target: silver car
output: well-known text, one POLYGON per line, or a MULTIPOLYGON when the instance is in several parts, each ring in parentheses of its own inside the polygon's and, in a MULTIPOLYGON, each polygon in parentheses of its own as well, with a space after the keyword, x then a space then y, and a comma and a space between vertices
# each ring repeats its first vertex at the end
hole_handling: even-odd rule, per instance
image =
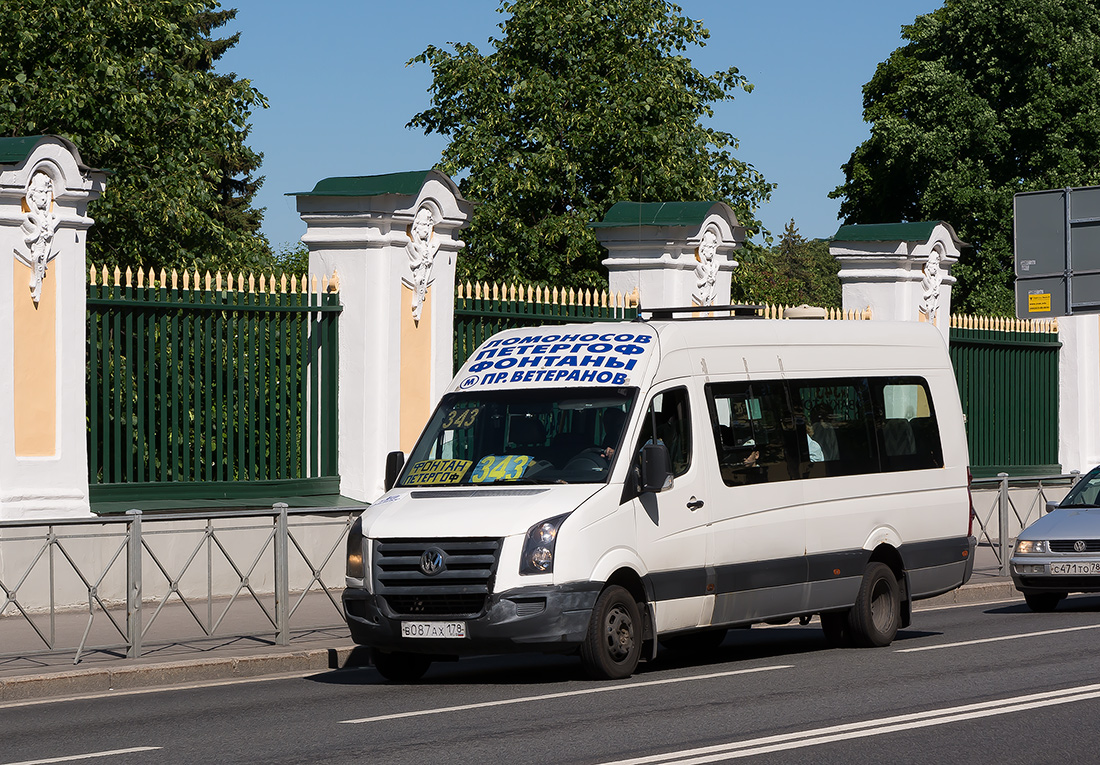
POLYGON ((1017 540, 1011 560, 1011 574, 1015 587, 1022 592, 1029 607, 1035 611, 1051 611, 1071 592, 1100 592, 1100 481, 1100 466, 1083 476, 1060 503, 1047 505, 1049 512, 1022 531, 1017 540))

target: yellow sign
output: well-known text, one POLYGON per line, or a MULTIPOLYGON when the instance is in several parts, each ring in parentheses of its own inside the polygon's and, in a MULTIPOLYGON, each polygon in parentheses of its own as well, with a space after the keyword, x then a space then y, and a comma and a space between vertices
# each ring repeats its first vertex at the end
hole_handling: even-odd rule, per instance
POLYGON ((497 481, 517 480, 522 477, 528 465, 534 461, 531 456, 521 455, 490 455, 480 460, 471 478, 471 483, 491 483, 497 481))
POLYGON ((1039 312, 1051 312, 1051 297, 1050 293, 1033 293, 1028 295, 1028 313, 1039 312))
POLYGON ((459 483, 472 466, 472 461, 457 459, 438 459, 421 461, 412 466, 403 484, 407 486, 452 484, 459 483))

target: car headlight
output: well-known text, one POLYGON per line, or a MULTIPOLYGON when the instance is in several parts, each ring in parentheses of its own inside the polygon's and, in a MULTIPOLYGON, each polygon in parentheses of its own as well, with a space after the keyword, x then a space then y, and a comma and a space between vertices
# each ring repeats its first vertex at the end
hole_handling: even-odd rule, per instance
POLYGON ((347 542, 346 577, 362 580, 366 578, 364 560, 363 546, 364 538, 362 532, 362 521, 361 517, 355 520, 348 532, 347 542))
POLYGON ((1018 554, 1047 554, 1050 552, 1048 542, 1044 540, 1037 541, 1020 539, 1016 541, 1015 552, 1018 554))
POLYGON ((527 532, 521 557, 520 574, 525 575, 552 573, 553 569, 556 540, 560 526, 569 514, 559 516, 542 521, 531 527, 527 532))

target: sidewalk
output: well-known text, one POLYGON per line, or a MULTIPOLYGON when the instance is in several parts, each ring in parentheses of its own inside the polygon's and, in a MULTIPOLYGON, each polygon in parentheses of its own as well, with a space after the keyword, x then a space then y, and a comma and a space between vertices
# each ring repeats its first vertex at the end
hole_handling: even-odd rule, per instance
MULTIPOLYGON (((331 627, 291 629, 290 646, 277 646, 273 637, 224 637, 177 641, 147 636, 140 659, 126 659, 125 649, 88 651, 74 667, 75 650, 42 656, 28 655, 43 648, 43 642, 20 616, 0 618, 0 653, 11 654, 27 651, 27 656, 0 659, 0 703, 31 699, 280 674, 319 672, 368 665, 367 651, 355 645, 327 599, 320 595, 302 602, 294 621, 331 627)), ((976 553, 974 574, 968 584, 952 593, 916 603, 916 610, 955 603, 971 603, 1020 598, 1009 577, 1000 577, 994 550, 981 546, 976 553)), ((157 633, 165 635, 196 635, 196 621, 183 605, 166 606, 156 618, 157 633)), ((88 625, 87 612, 57 614, 54 623, 55 645, 76 646, 88 625)))

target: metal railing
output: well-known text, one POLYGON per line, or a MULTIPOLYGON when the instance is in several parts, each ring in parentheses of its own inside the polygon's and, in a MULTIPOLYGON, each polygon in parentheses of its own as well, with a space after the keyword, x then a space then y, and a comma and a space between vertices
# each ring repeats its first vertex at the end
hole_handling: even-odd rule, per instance
POLYGON ((74 664, 90 651, 123 652, 130 658, 141 657, 151 630, 171 603, 189 628, 181 634, 177 623, 167 643, 215 637, 269 638, 274 645, 289 646, 292 630, 323 630, 344 625, 344 615, 337 594, 342 587, 344 539, 361 507, 292 509, 283 503, 269 509, 219 513, 176 513, 145 516, 135 509, 124 516, 48 521, 0 521, 0 597, 0 630, 10 636, 17 625, 28 639, 14 652, 11 637, 0 659, 74 652, 74 664), (295 616, 310 593, 326 602, 326 624, 294 622, 295 616), (255 604, 250 617, 260 624, 241 629, 241 603, 255 604), (72 628, 75 613, 87 613, 82 630, 72 628), (335 590, 325 580, 327 576, 341 578, 335 590), (108 636, 91 639, 94 626, 108 636), (59 619, 65 620, 69 628, 58 630, 59 619))
POLYGON ((978 544, 988 544, 995 554, 1001 576, 1010 576, 1009 562, 1015 532, 1026 527, 1033 521, 1042 516, 1048 501, 1047 490, 1055 488, 1069 490, 1081 477, 1079 470, 1070 473, 1040 476, 1010 476, 1002 471, 994 478, 974 479, 971 483, 972 489, 979 491, 984 488, 996 490, 991 503, 981 501, 981 495, 988 499, 990 491, 974 497, 975 523, 977 527, 975 534, 978 544), (1026 508, 1022 514, 1021 509, 1026 502, 1026 508), (992 526, 995 518, 997 527, 992 526), (1017 496, 1013 497, 1014 489, 1017 496))

